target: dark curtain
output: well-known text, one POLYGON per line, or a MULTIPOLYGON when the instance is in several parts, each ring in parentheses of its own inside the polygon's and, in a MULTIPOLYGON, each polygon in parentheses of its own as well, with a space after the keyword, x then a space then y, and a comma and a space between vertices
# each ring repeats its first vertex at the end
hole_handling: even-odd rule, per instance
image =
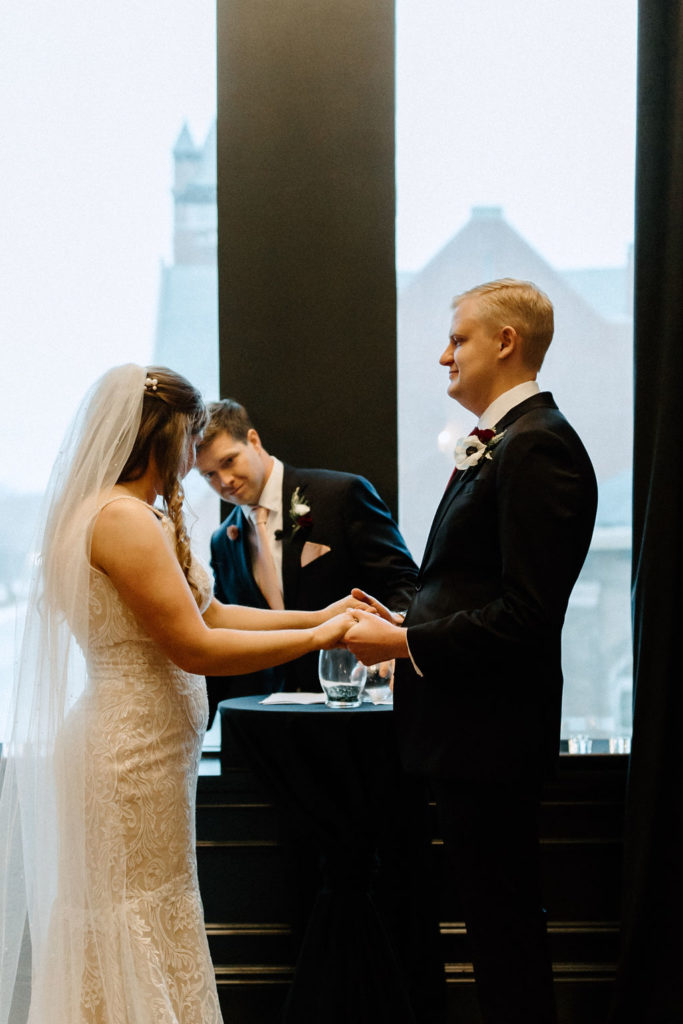
POLYGON ((621 957, 612 1020, 621 1024, 680 1024, 683 1020, 683 974, 679 955, 683 915, 683 609, 680 597, 683 580, 683 247, 683 0, 641 0, 639 17, 638 118, 636 173, 634 534, 633 588, 634 661, 634 731, 627 800, 621 957))

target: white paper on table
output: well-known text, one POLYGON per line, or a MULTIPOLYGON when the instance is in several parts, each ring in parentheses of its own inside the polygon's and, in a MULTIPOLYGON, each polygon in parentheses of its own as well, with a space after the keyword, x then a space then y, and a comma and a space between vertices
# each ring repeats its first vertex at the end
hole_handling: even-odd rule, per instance
POLYGON ((296 692, 277 692, 271 694, 259 702, 262 704, 304 704, 325 703, 325 694, 321 692, 316 693, 296 692))

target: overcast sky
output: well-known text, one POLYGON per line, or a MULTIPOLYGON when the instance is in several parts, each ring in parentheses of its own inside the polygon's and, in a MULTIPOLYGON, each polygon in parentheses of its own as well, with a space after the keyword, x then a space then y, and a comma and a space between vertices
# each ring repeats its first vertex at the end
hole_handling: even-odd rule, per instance
MULTIPOLYGON (((0 113, 3 132, 2 185, 0 192, 0 338, 3 379, 0 425, 3 440, 0 487, 41 490, 62 432, 86 387, 107 367, 127 360, 146 361, 151 354, 161 259, 169 259, 171 230, 171 148, 185 119, 197 141, 202 141, 215 115, 215 0, 2 0, 0 7, 0 113)), ((636 0, 515 0, 397 0, 397 158, 398 190, 397 261, 400 269, 418 269, 465 223, 472 205, 500 205, 513 226, 557 268, 622 265, 632 238, 636 0)))
POLYGON ((424 0, 397 0, 397 77, 398 267, 419 268, 467 219, 471 205, 500 205, 509 221, 556 268, 623 265, 628 245, 632 243, 635 129, 636 0, 424 0))

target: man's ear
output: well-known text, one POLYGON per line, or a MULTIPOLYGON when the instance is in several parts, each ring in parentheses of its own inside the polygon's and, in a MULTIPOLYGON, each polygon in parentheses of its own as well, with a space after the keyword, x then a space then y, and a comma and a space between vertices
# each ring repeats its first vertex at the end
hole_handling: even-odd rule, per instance
POLYGON ((250 428, 247 433, 247 442, 252 445, 259 451, 262 447, 259 435, 255 428, 250 428))
POLYGON ((506 359, 513 355, 515 352, 519 353, 521 346, 521 338, 513 327, 509 326, 505 326, 499 332, 499 359, 506 359))

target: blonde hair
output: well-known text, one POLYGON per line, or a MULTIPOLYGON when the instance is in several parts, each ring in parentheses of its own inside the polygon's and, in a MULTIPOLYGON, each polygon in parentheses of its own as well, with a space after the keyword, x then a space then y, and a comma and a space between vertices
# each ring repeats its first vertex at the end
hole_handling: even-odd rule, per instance
POLYGON ((454 310, 465 298, 476 298, 478 302, 478 313, 495 330, 511 325, 522 339, 524 361, 532 369, 539 370, 552 339, 554 331, 553 305, 547 296, 531 282, 508 278, 503 278, 474 287, 456 296, 451 304, 454 310))
POLYGON ((181 375, 165 367, 149 366, 146 371, 148 380, 152 377, 156 382, 155 388, 145 387, 140 425, 135 442, 117 482, 123 482, 138 479, 145 471, 153 455, 162 483, 162 499, 167 513, 174 525, 176 553, 183 572, 191 587, 189 576, 191 561, 190 543, 183 513, 184 494, 179 477, 179 469, 189 440, 193 435, 201 433, 207 420, 207 412, 200 392, 181 375))

